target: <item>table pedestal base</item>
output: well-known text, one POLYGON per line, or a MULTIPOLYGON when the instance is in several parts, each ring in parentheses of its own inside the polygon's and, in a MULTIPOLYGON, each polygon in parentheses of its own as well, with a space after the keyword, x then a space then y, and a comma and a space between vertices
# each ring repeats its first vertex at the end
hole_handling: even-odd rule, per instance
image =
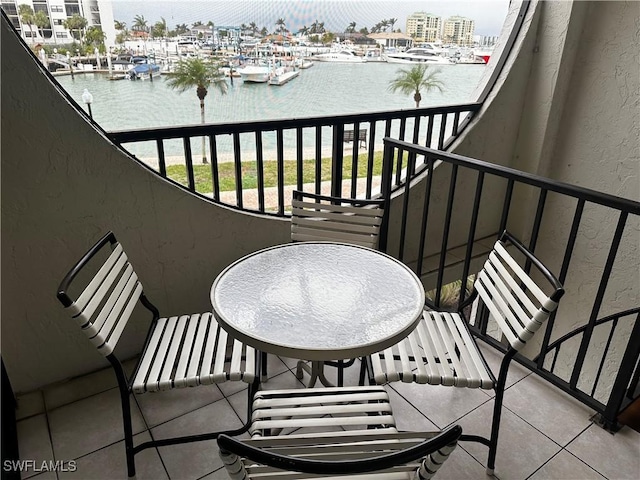
POLYGON ((324 361, 311 361, 311 366, 304 361, 297 361, 296 376, 301 381, 304 377, 303 371, 310 375, 310 379, 306 387, 313 388, 319 379, 323 386, 328 387, 333 387, 334 385, 328 380, 324 374, 324 361))

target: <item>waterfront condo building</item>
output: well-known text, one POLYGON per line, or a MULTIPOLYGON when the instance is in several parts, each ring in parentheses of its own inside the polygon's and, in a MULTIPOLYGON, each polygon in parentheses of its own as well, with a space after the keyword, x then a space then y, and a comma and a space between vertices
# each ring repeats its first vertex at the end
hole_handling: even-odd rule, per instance
POLYGON ((461 45, 472 45, 473 43, 475 24, 474 20, 459 16, 454 16, 445 20, 443 27, 443 41, 447 43, 461 45))
POLYGON ((49 44, 61 44, 72 43, 74 39, 71 33, 65 26, 65 20, 77 14, 87 19, 87 27, 94 26, 100 26, 106 35, 105 43, 109 45, 115 43, 115 31, 112 4, 111 0, 2 0, 1 4, 2 8, 16 29, 28 44, 44 43, 49 44), (35 14, 40 11, 45 12, 50 24, 43 29, 34 24, 26 23, 20 15, 18 6, 24 4, 31 6, 35 14))
POLYGON ((414 38, 414 41, 419 42, 435 42, 441 39, 442 27, 442 18, 425 12, 417 12, 408 16, 406 23, 406 33, 414 38))

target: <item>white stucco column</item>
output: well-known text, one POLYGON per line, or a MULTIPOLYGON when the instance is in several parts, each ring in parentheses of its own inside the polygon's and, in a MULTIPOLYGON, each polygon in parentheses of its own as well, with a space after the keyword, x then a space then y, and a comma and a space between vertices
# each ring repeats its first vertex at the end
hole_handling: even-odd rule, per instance
POLYGON ((515 150, 514 167, 548 177, 550 163, 553 154, 567 94, 569 90, 576 56, 590 2, 572 0, 559 2, 555 1, 539 1, 540 18, 533 58, 525 96, 524 108, 515 150))

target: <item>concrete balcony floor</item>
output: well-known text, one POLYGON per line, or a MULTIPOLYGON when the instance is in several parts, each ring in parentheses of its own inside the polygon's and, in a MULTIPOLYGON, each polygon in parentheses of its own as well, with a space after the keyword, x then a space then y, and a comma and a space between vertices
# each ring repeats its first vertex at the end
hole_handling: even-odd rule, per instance
MULTIPOLYGON (((625 427, 613 436, 591 422, 592 411, 518 365, 512 364, 505 397, 496 469, 497 479, 637 479, 640 473, 640 433, 625 427)), ((125 459, 119 396, 111 368, 18 397, 18 431, 21 460, 35 460, 38 466, 44 460, 76 460, 76 472, 23 472, 22 478, 48 479, 126 479, 125 459)), ((209 431, 214 429, 239 427, 246 411, 246 393, 238 383, 136 396, 133 415, 136 444, 151 438, 150 433, 156 438, 209 431)), ((387 386, 399 429, 409 430, 433 430, 458 422, 466 433, 488 434, 492 405, 492 392, 423 385, 395 383, 387 386)), ((136 456, 137 479, 223 479, 228 478, 219 458, 215 441, 148 449, 136 456)), ((448 479, 485 479, 486 447, 473 443, 462 443, 435 478, 448 479)), ((262 388, 304 388, 294 375, 296 360, 271 357, 269 361, 269 379, 262 388)), ((492 350, 482 347, 494 372, 501 357, 492 350)), ((356 384, 359 364, 346 371, 345 383, 356 384)), ((328 367, 330 379, 336 370, 328 367)))

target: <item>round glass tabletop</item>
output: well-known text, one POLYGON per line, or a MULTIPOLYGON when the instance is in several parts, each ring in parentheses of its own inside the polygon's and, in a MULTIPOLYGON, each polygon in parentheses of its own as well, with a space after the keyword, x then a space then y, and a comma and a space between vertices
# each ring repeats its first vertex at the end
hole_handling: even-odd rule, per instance
POLYGON ((335 360, 367 355, 391 346, 403 338, 414 329, 422 314, 425 299, 424 288, 415 274, 401 262, 387 255, 364 247, 326 242, 303 242, 281 245, 253 253, 231 264, 216 279, 210 292, 214 313, 223 327, 236 338, 264 352, 309 360, 335 360))

